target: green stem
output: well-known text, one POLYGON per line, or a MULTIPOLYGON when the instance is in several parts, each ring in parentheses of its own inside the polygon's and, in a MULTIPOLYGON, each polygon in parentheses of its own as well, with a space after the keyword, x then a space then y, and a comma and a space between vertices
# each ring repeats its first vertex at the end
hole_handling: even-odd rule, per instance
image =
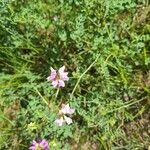
POLYGON ((58 96, 59 92, 59 88, 57 88, 57 89, 54 100, 56 100, 58 96))
POLYGON ((42 99, 45 104, 50 108, 49 103, 47 101, 41 94, 38 90, 38 89, 35 88, 35 89, 38 94, 42 99))
POLYGON ((131 103, 126 104, 128 105, 124 105, 120 107, 119 107, 107 112, 108 113, 106 114, 111 113, 115 111, 117 111, 121 109, 126 108, 130 106, 140 102, 146 99, 145 98, 145 97, 139 100, 135 101, 134 101, 131 103))
MULTIPOLYGON (((77 82, 71 94, 71 101, 73 96, 73 95, 78 85, 83 77, 91 68, 97 61, 100 55, 101 54, 99 54, 96 59, 95 59, 93 63, 91 63, 91 64, 81 75, 77 81, 77 82)), ((109 55, 106 60, 106 63, 107 61, 111 55, 109 55)))

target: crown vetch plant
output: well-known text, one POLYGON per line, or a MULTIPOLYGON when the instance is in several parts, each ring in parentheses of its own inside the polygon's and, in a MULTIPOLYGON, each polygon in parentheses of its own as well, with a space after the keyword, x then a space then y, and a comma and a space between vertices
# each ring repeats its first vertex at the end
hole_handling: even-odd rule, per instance
POLYGON ((150 55, 149 51, 150 47, 150 1, 146 0, 87 0, 83 1, 77 0, 64 1, 48 0, 0 0, 0 42, 0 127, 1 131, 0 142, 0 150, 15 149, 26 150, 30 147, 32 149, 44 149, 42 140, 45 139, 49 142, 50 149, 66 150, 75 149, 91 149, 95 150, 110 149, 121 149, 126 148, 131 150, 140 149, 148 149, 150 144, 149 131, 149 127, 150 121, 149 116, 150 62, 150 55), (36 140, 30 145, 35 138, 40 138, 41 141, 36 140), (64 89, 70 80, 68 89, 64 89), (45 74, 48 70, 50 74, 45 74), (51 70, 49 64, 53 67, 51 70), (77 116, 74 117, 75 111, 77 116), (67 66, 69 66, 69 72, 67 66))

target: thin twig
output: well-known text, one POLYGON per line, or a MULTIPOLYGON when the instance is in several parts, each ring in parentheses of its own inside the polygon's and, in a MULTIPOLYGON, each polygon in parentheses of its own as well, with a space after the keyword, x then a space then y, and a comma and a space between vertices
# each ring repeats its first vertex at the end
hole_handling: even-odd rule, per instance
POLYGON ((126 108, 130 106, 140 102, 146 99, 145 98, 145 97, 139 100, 135 101, 133 101, 133 102, 126 105, 124 105, 120 107, 114 109, 106 113, 109 113, 119 110, 123 108, 126 108))
POLYGON ((72 98, 74 93, 77 87, 80 82, 80 81, 82 78, 91 68, 96 62, 98 59, 100 55, 97 56, 97 57, 91 65, 83 72, 77 81, 77 82, 71 94, 71 100, 72 98))
POLYGON ((38 94, 42 99, 45 104, 50 108, 49 103, 47 101, 41 94, 36 87, 35 89, 38 94))

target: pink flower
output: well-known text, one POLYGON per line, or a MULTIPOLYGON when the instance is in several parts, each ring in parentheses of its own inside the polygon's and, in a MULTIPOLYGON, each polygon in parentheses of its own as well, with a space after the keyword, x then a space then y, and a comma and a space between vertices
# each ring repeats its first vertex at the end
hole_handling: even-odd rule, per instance
POLYGON ((54 70, 51 66, 51 73, 49 77, 47 77, 47 80, 52 82, 53 87, 65 87, 65 82, 63 81, 68 81, 69 80, 68 76, 68 72, 63 71, 65 70, 65 66, 61 67, 58 71, 54 70))
POLYGON ((62 126, 65 122, 66 123, 69 125, 72 123, 72 119, 71 118, 64 115, 62 115, 64 116, 59 119, 56 119, 54 123, 58 126, 62 126))
POLYGON ((43 140, 36 142, 38 141, 33 140, 31 147, 30 146, 29 150, 50 150, 49 147, 49 146, 48 142, 44 139, 43 140))
POLYGON ((58 112, 65 114, 69 114, 70 115, 74 113, 75 111, 75 109, 70 108, 69 104, 65 105, 66 104, 62 104, 62 107, 60 111, 58 112))
POLYGON ((62 107, 60 111, 59 112, 61 116, 61 118, 60 119, 56 119, 55 122, 56 125, 61 126, 65 123, 67 123, 69 126, 72 122, 73 124, 72 118, 71 120, 70 115, 72 115, 75 111, 75 109, 71 108, 70 108, 69 104, 64 105, 66 104, 62 104, 62 107))
POLYGON ((64 121, 63 117, 59 118, 61 119, 56 119, 55 122, 56 125, 61 126, 66 122, 64 121))

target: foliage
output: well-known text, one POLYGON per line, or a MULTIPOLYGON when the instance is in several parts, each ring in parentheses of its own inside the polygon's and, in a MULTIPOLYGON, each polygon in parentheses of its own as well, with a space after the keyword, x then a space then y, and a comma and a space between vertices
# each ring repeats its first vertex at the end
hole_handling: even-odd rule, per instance
POLYGON ((150 5, 148 0, 111 0, 107 1, 103 0, 71 0, 67 1, 61 0, 20 0, 1 0, 0 5, 0 91, 0 126, 1 130, 0 143, 0 149, 27 149, 31 143, 33 139, 44 138, 48 140, 52 150, 67 149, 103 149, 107 150, 126 149, 140 150, 147 149, 150 144, 148 133, 149 115, 148 111, 150 102, 149 94, 150 94, 150 29, 150 5), (55 100, 56 90, 46 80, 50 67, 58 68, 65 65, 69 74, 70 79, 65 88, 61 88, 55 100), (76 111, 73 124, 57 127, 54 123, 60 107, 62 103, 69 103, 76 111))

